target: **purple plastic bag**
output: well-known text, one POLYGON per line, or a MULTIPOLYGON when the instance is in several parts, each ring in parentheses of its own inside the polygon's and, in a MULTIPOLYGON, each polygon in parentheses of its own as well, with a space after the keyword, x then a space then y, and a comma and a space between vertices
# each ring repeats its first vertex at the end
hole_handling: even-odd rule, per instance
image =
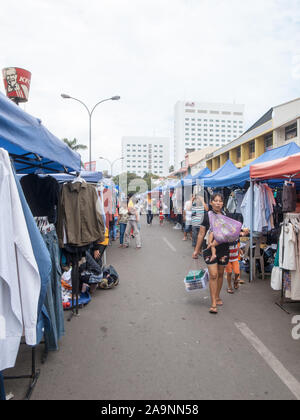
POLYGON ((220 244, 223 243, 227 243, 237 241, 239 238, 242 227, 242 223, 226 216, 222 214, 217 214, 210 210, 208 213, 209 216, 210 228, 214 235, 214 239, 220 244))

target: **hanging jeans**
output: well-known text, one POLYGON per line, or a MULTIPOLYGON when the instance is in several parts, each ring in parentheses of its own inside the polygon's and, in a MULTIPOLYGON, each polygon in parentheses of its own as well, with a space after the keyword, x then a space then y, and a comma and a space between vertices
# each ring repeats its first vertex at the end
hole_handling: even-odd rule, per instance
POLYGON ((4 387, 4 382, 2 373, 0 371, 0 400, 6 400, 5 388, 4 387))
POLYGON ((51 280, 48 285, 47 293, 46 295, 45 304, 51 323, 51 327, 50 331, 45 331, 45 340, 48 350, 53 351, 58 350, 58 341, 64 334, 64 317, 62 301, 61 282, 61 278, 60 255, 56 231, 55 230, 42 235, 50 254, 52 263, 51 280))
POLYGON ((120 245, 123 245, 124 241, 124 236, 126 229, 127 224, 123 223, 121 223, 119 224, 120 228, 120 245))

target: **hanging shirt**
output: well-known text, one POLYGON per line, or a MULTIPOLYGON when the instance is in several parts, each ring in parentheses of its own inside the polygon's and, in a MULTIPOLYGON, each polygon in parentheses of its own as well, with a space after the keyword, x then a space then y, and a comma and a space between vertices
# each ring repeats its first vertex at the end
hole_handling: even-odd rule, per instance
POLYGON ((292 223, 288 223, 283 225, 282 233, 280 237, 280 268, 287 270, 296 270, 297 268, 296 260, 297 256, 296 251, 296 237, 292 223))
POLYGON ((53 177, 49 176, 39 176, 35 174, 30 174, 21 178, 21 182, 22 188, 28 204, 32 212, 33 216, 37 217, 44 216, 48 216, 49 222, 52 223, 56 223, 57 219, 57 209, 59 198, 59 184, 53 177))
POLYGON ((94 242, 100 242, 104 240, 104 232, 105 232, 103 219, 101 214, 100 201, 94 187, 86 182, 71 182, 63 185, 59 208, 59 215, 57 227, 57 231, 60 248, 64 248, 65 244, 78 247, 86 246, 94 242))
POLYGON ((14 367, 19 348, 21 338, 24 330, 26 343, 30 345, 36 345, 37 341, 36 332, 38 307, 41 285, 41 280, 29 236, 25 219, 7 151, 0 148, 0 272, 0 321, 1 325, 0 344, 0 371, 9 368, 14 367))

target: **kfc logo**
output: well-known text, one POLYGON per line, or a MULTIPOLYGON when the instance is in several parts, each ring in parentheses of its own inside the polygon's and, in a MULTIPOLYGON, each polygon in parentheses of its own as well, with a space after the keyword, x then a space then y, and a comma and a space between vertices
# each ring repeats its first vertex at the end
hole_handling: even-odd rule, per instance
POLYGON ((31 74, 29 71, 19 68, 14 67, 11 67, 3 69, 3 75, 4 83, 6 91, 8 97, 13 100, 17 103, 22 102, 27 102, 28 100, 30 85, 31 78, 31 74))

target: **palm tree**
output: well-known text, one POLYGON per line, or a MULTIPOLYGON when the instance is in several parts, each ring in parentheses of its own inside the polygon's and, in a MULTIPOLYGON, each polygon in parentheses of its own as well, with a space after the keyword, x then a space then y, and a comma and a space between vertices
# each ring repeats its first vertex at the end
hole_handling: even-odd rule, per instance
POLYGON ((78 144, 77 141, 77 140, 75 137, 73 140, 69 140, 66 138, 62 138, 63 142, 67 144, 72 150, 76 151, 80 150, 84 150, 87 149, 87 146, 82 144, 78 144))
MULTIPOLYGON (((87 149, 87 146, 82 144, 78 144, 77 141, 77 139, 75 138, 72 140, 68 140, 67 138, 63 138, 62 141, 66 144, 73 150, 77 152, 79 150, 83 150, 87 149)), ((81 162, 81 167, 84 167, 84 165, 82 161, 81 162)))

